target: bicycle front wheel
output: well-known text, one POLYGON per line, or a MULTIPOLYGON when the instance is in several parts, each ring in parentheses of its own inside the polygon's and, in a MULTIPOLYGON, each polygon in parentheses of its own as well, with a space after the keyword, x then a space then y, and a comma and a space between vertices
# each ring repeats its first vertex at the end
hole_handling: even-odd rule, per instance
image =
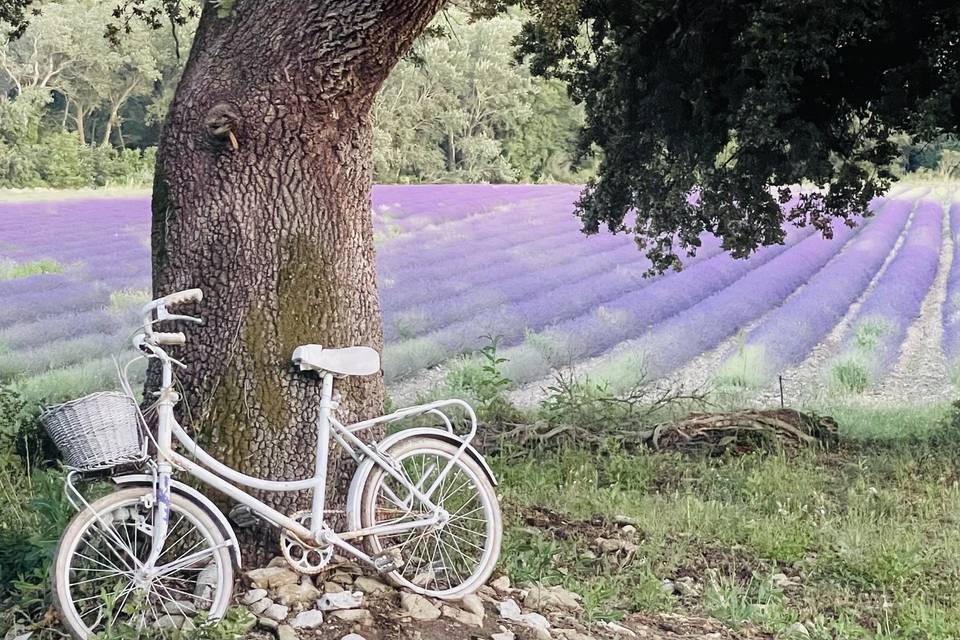
MULTIPOLYGON (((433 527, 411 529, 401 533, 372 535, 365 537, 371 554, 390 554, 397 568, 386 577, 396 585, 429 596, 444 599, 457 599, 475 591, 488 580, 496 565, 502 538, 502 519, 495 490, 483 469, 466 453, 455 459, 459 447, 443 440, 426 437, 412 437, 391 447, 387 453, 410 484, 426 492, 453 459, 453 465, 429 498, 446 513, 448 518, 433 527)), ((361 521, 363 528, 410 522, 427 515, 423 506, 402 483, 377 466, 371 472, 362 492, 361 521)))
POLYGON ((233 568, 226 539, 212 518, 200 507, 180 494, 171 494, 169 527, 156 571, 143 571, 143 564, 150 557, 155 509, 150 505, 153 492, 151 487, 133 487, 120 490, 96 501, 75 516, 63 534, 56 552, 53 575, 53 594, 62 621, 73 636, 84 640, 109 630, 155 631, 160 636, 172 636, 179 630, 190 630, 199 615, 209 620, 222 617, 229 606, 233 584, 233 568))

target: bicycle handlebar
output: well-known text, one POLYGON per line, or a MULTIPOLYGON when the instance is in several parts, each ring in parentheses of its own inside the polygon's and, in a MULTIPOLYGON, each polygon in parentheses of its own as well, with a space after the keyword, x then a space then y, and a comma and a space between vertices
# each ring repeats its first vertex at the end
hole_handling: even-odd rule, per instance
POLYGON ((167 309, 169 307, 192 302, 200 302, 203 297, 202 290, 195 288, 172 293, 152 301, 143 306, 141 312, 143 319, 144 339, 154 345, 181 345, 186 343, 186 337, 182 332, 170 333, 153 331, 152 325, 156 322, 167 320, 180 320, 198 323, 202 323, 202 319, 184 315, 170 314, 167 309))

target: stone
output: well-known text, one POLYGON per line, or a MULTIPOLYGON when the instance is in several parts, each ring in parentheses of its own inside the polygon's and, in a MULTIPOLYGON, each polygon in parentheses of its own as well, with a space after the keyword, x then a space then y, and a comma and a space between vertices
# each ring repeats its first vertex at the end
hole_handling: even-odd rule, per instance
POLYGON ((241 599, 241 604, 249 606, 265 598, 268 593, 266 589, 253 589, 244 594, 244 595, 241 599))
POLYGON ((248 571, 246 575, 254 587, 260 589, 275 589, 284 585, 295 584, 299 581, 299 575, 287 568, 279 567, 268 567, 248 571))
POLYGON ((572 628, 554 629, 554 635, 561 640, 597 640, 594 637, 572 628))
POLYGON ((560 586, 546 587, 542 585, 533 585, 524 598, 524 604, 529 608, 537 610, 555 608, 573 611, 577 611, 582 608, 580 602, 582 597, 578 594, 569 591, 560 586))
POLYGON ((359 591, 340 591, 342 592, 324 594, 316 603, 317 608, 323 611, 330 611, 340 609, 355 609, 360 607, 363 602, 363 593, 359 591))
POLYGON ((330 580, 339 584, 344 585, 351 585, 354 581, 354 577, 348 573, 338 571, 331 576, 330 580))
POLYGON ((319 590, 308 582, 297 584, 285 584, 276 589, 276 598, 281 604, 295 607, 299 609, 303 609, 309 607, 320 595, 319 590))
POLYGON ((637 637, 636 632, 618 623, 610 621, 602 622, 599 625, 616 634, 632 638, 637 637))
POLYGON ((633 537, 636 535, 637 531, 636 527, 628 524, 629 525, 625 525, 621 528, 621 532, 625 535, 629 537, 633 537))
POLYGON ((260 615, 264 613, 274 603, 268 598, 263 598, 250 605, 249 609, 252 613, 256 615, 260 615))
POLYGON ((616 515, 613 519, 614 523, 618 526, 638 526, 638 521, 634 518, 623 515, 616 515))
POLYGON ((420 595, 405 591, 400 594, 401 611, 406 615, 416 620, 424 621, 435 620, 441 616, 441 610, 426 598, 420 595))
POLYGON ((461 606, 464 610, 477 616, 482 619, 485 615, 485 608, 480 597, 475 594, 470 594, 461 598, 461 606))
POLYGON ((297 615, 292 622, 292 626, 297 629, 312 629, 318 627, 323 621, 323 612, 314 609, 310 609, 302 612, 297 615))
POLYGON ((341 640, 366 640, 364 637, 358 634, 354 633, 349 633, 341 638, 341 640))
POLYGON ((257 625, 265 629, 275 631, 279 628, 279 624, 277 621, 266 618, 261 617, 257 619, 257 625))
POLYGON ((330 581, 326 581, 323 585, 323 590, 326 594, 343 592, 345 590, 343 586, 336 582, 330 581))
POLYGON ((502 575, 490 583, 490 586, 497 591, 502 593, 510 591, 511 583, 509 577, 506 575, 502 575))
POLYGON ((277 631, 278 640, 299 640, 299 636, 295 629, 289 625, 286 624, 278 626, 277 631))
MULTIPOLYGON (((523 613, 519 605, 512 599, 508 599, 500 603, 499 609, 500 615, 503 619, 521 623, 530 627, 537 634, 538 638, 544 635, 537 630, 547 631, 550 627, 550 623, 543 615, 536 613, 523 613)), ((546 636, 549 637, 549 632, 546 636)))
POLYGON ((771 576, 771 584, 776 588, 783 590, 792 588, 796 586, 796 582, 785 574, 781 573, 776 573, 771 576))
POLYGON ((629 554, 635 553, 639 547, 635 544, 626 540, 606 538, 600 537, 594 540, 594 543, 601 552, 608 554, 613 554, 623 552, 629 554))
POLYGON ((162 630, 167 630, 180 629, 182 626, 185 619, 183 616, 175 615, 165 615, 157 618, 156 623, 157 627, 162 630))
POLYGON ((795 622, 786 629, 786 637, 791 638, 805 638, 809 637, 809 632, 805 626, 800 622, 795 622))
POLYGON ((689 576, 685 576, 677 579, 675 585, 677 592, 686 597, 699 597, 702 591, 693 578, 689 576))
POLYGON ((391 590, 391 587, 381 581, 371 577, 365 576, 360 576, 353 582, 355 588, 360 591, 367 594, 375 594, 391 590))
POLYGON ((514 632, 500 625, 500 632, 491 635, 491 640, 515 640, 515 636, 514 632))
POLYGON ((673 581, 669 579, 664 579, 661 583, 661 589, 665 594, 671 595, 675 593, 676 589, 675 585, 673 581))
POLYGON ((275 556, 268 562, 267 567, 270 568, 284 567, 287 568, 288 564, 286 560, 283 556, 275 556))
POLYGON ((267 609, 263 611, 263 616, 280 622, 286 620, 289 614, 289 607, 278 604, 271 604, 267 609))
POLYGON ((353 623, 358 623, 364 626, 372 626, 374 622, 372 614, 366 609, 341 609, 330 612, 330 616, 334 617, 343 621, 353 623))
POLYGON ((449 605, 442 605, 442 615, 457 621, 465 625, 470 626, 483 627, 483 618, 477 615, 449 605))

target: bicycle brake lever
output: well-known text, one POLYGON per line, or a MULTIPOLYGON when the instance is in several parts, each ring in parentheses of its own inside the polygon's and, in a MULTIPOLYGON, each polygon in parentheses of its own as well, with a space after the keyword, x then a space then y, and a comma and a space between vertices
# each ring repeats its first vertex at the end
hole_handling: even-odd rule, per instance
POLYGON ((175 314, 171 314, 167 313, 169 314, 164 314, 162 318, 158 318, 158 321, 167 321, 167 320, 191 322, 197 324, 202 324, 204 319, 191 316, 175 314))
POLYGON ((168 357, 170 362, 180 367, 180 368, 185 370, 189 367, 182 362, 178 360, 171 357, 168 357))

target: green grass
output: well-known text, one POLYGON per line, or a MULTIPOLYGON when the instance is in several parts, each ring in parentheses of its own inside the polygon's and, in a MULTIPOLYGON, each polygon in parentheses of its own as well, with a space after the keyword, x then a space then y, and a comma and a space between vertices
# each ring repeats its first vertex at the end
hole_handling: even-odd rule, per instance
MULTIPOLYGON (((960 638, 960 470, 956 456, 960 448, 934 444, 945 408, 866 409, 847 406, 835 412, 845 441, 841 451, 712 458, 624 452, 614 446, 595 452, 576 449, 495 459, 508 523, 502 566, 515 580, 557 582, 585 595, 589 617, 617 619, 632 611, 679 611, 713 615, 734 628, 748 624, 783 637, 799 621, 813 638, 960 638), (628 516, 637 522, 637 552, 631 557, 600 554, 594 547, 594 538, 621 536, 613 516, 628 516), (662 580, 693 576, 698 595, 670 595, 661 588, 662 580), (778 586, 770 577, 785 573, 796 585, 778 586), (554 527, 544 513, 568 524, 554 527)), ((939 441, 957 441, 951 431, 939 441)))
POLYGON ((52 273, 63 273, 63 267, 57 262, 51 259, 42 259, 33 261, 19 263, 11 261, 0 261, 0 281, 22 278, 34 275, 52 273))

